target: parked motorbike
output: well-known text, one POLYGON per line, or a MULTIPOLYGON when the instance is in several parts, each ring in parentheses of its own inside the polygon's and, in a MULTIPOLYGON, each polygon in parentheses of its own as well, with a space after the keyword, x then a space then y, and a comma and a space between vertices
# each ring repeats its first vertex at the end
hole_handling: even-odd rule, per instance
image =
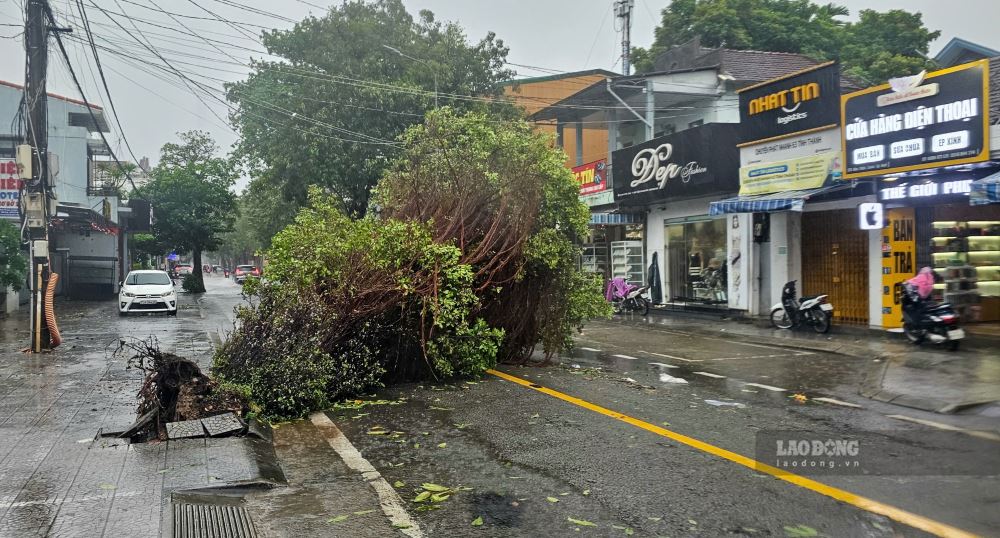
POLYGON ((928 340, 936 344, 946 344, 949 350, 954 351, 958 349, 960 342, 965 336, 965 331, 958 326, 959 316, 950 303, 933 304, 927 299, 921 298, 915 286, 908 284, 904 284, 901 300, 903 315, 903 328, 905 336, 912 342, 918 345, 928 340))
POLYGON ((650 287, 646 286, 640 287, 627 283, 624 278, 618 277, 609 282, 606 294, 607 299, 612 303, 613 309, 616 314, 636 312, 644 316, 648 315, 651 300, 645 296, 650 287))
POLYGON ((796 281, 787 282, 782 291, 781 302, 772 306, 770 317, 773 326, 780 329, 790 329, 805 324, 811 325, 817 333, 826 333, 830 330, 832 313, 834 309, 833 305, 828 302, 826 294, 800 297, 802 299, 797 299, 796 281))

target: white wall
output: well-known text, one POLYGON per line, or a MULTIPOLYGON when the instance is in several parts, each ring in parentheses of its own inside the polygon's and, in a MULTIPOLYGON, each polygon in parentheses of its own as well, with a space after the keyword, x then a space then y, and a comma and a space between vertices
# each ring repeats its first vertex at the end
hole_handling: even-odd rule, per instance
POLYGON ((801 244, 801 212, 786 212, 771 213, 770 222, 770 260, 761 260, 762 264, 767 263, 767 267, 761 267, 761 271, 770 271, 770 286, 768 304, 761 305, 760 312, 765 313, 764 309, 769 310, 770 306, 780 302, 782 287, 791 280, 801 280, 802 263, 801 244))
POLYGON ((665 229, 665 220, 704 216, 708 215, 709 203, 723 198, 719 196, 714 196, 666 203, 662 205, 654 204, 647 216, 646 222, 645 241, 646 269, 652 262, 653 252, 658 252, 662 287, 665 300, 669 298, 670 286, 669 266, 667 259, 665 229))

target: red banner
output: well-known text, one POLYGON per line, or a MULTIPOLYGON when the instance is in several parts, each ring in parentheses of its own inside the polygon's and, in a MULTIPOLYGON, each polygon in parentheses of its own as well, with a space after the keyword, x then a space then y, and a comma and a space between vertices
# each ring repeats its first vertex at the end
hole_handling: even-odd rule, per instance
POLYGON ((607 164, 605 159, 604 159, 585 164, 571 169, 580 186, 580 195, 587 195, 601 192, 607 190, 607 164))

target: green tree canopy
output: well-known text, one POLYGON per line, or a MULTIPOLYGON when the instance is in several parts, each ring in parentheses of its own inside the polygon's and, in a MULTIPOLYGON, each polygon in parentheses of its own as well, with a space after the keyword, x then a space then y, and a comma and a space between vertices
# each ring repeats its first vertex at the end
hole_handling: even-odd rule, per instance
POLYGON ((652 70, 656 55, 699 36, 703 46, 750 50, 802 53, 820 60, 841 60, 847 73, 868 83, 882 82, 889 77, 912 73, 934 65, 926 57, 930 42, 939 36, 941 32, 928 30, 924 25, 921 14, 898 10, 885 11, 861 10, 858 22, 848 22, 845 18, 850 14, 847 8, 833 3, 817 4, 810 0, 674 0, 661 12, 661 24, 656 28, 654 44, 648 49, 634 48, 634 63, 638 72, 652 70))
POLYGON ((22 250, 21 233, 17 225, 7 220, 0 220, 0 289, 11 287, 15 290, 20 290, 24 283, 28 267, 27 257, 22 250))
POLYGON ((242 137, 236 153, 255 179, 250 190, 278 194, 292 205, 273 204, 253 218, 265 221, 261 228, 274 232, 273 223, 288 223, 305 200, 308 185, 318 185, 338 199, 347 215, 360 216, 366 211, 371 188, 398 153, 396 138, 410 125, 421 122, 425 112, 434 106, 435 79, 441 104, 465 110, 484 106, 480 100, 455 98, 451 95, 492 95, 500 92, 499 83, 513 75, 503 67, 508 49, 491 33, 472 46, 458 24, 437 22, 430 11, 421 11, 417 19, 407 12, 401 0, 377 0, 372 2, 348 1, 332 7, 324 16, 307 18, 290 29, 265 32, 262 40, 268 51, 283 61, 256 61, 247 80, 227 86, 228 97, 238 108, 231 116, 242 137), (393 48, 414 59, 404 57, 386 47, 393 48))
POLYGON ((201 252, 217 249, 221 243, 222 235, 230 230, 236 217, 236 197, 230 189, 235 179, 233 168, 227 159, 215 156, 219 149, 208 133, 198 131, 179 133, 180 143, 168 143, 162 146, 160 164, 152 171, 152 180, 140 189, 139 196, 151 203, 155 217, 153 233, 157 242, 179 252, 193 252, 195 282, 189 291, 203 292, 201 252))

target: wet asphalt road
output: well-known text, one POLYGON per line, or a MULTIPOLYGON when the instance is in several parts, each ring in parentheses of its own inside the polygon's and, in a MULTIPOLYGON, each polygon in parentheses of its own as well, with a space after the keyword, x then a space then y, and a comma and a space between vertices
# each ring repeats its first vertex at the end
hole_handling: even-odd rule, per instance
MULTIPOLYGON (((327 413, 389 482, 405 482, 400 495, 409 500, 423 481, 472 487, 434 510, 415 514, 430 536, 555 536, 580 533, 598 536, 636 535, 653 536, 793 536, 813 530, 825 536, 925 536, 924 531, 752 470, 714 455, 494 376, 479 381, 401 386, 379 392, 378 397, 403 402, 327 413), (392 438, 367 433, 377 426, 401 433, 392 438), (481 515, 485 525, 473 529, 469 523, 481 515), (569 518, 595 523, 594 527, 571 522, 569 518)), ((973 533, 995 536, 1000 528, 1000 486, 997 441, 979 439, 962 432, 940 430, 887 417, 896 414, 924 420, 929 414, 865 400, 855 394, 869 367, 869 360, 744 342, 732 339, 602 322, 587 327, 573 355, 548 368, 503 367, 499 370, 744 456, 754 457, 756 436, 771 429, 860 439, 866 472, 879 475, 811 475, 816 481, 973 533), (818 396, 863 406, 858 408, 813 401, 818 396)), ((996 430, 996 426, 977 418, 930 416, 934 421, 996 430)))

